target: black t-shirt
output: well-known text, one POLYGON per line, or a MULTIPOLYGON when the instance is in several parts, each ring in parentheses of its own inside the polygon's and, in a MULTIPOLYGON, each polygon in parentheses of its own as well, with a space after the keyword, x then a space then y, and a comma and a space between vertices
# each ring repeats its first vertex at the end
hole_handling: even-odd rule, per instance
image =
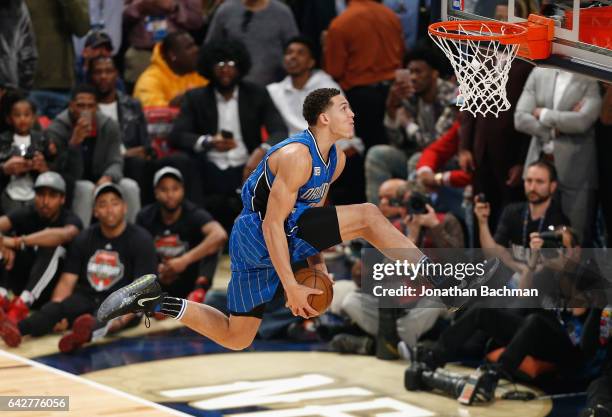
MULTIPOLYGON (((201 243, 204 237, 201 228, 213 220, 212 216, 205 210, 188 201, 184 201, 182 207, 182 212, 179 218, 174 224, 168 225, 163 223, 161 215, 161 208, 159 203, 153 203, 143 208, 138 214, 136 223, 146 229, 153 237, 158 257, 160 261, 165 259, 174 258, 182 255, 201 243)), ((188 276, 197 273, 197 262, 190 265, 185 272, 188 276)))
POLYGON ((147 231, 136 225, 128 224, 121 235, 112 239, 107 238, 102 234, 100 225, 91 226, 79 234, 71 244, 63 272, 73 273, 79 276, 76 288, 77 292, 90 294, 98 298, 107 297, 111 292, 129 284, 135 279, 145 274, 156 273, 155 250, 152 239, 147 231))
POLYGON ((524 202, 510 204, 506 206, 501 215, 495 234, 494 239, 499 245, 511 248, 515 259, 524 262, 528 259, 528 251, 524 248, 529 248, 529 235, 534 232, 540 232, 549 230, 549 226, 558 226, 563 225, 570 226, 570 222, 562 212, 559 204, 554 199, 545 214, 544 218, 533 220, 528 211, 528 203, 524 202), (527 214, 527 224, 525 229, 524 224, 526 212, 527 214))
POLYGON ((40 231, 49 228, 56 228, 63 227, 67 225, 74 225, 81 231, 83 227, 81 220, 75 214, 68 210, 62 209, 58 217, 54 221, 50 221, 41 217, 40 216, 33 206, 28 206, 27 208, 19 209, 8 214, 8 217, 11 223, 13 232, 17 235, 26 235, 40 231))

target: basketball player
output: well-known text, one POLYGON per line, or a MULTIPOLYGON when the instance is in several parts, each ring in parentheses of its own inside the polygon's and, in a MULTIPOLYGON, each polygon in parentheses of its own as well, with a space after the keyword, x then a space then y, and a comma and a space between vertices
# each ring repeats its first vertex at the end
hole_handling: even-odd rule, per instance
MULTIPOLYGON (((271 147, 256 169, 247 180, 242 189, 243 211, 234 224, 230 239, 230 253, 232 274, 228 289, 228 301, 229 317, 213 307, 163 295, 154 275, 144 276, 128 286, 118 290, 103 302, 97 316, 102 322, 133 311, 160 312, 179 320, 192 329, 230 349, 240 350, 249 346, 257 333, 266 303, 272 300, 276 293, 286 292, 287 306, 293 313, 306 318, 318 314, 308 303, 308 295, 323 293, 319 290, 297 284, 290 263, 306 259, 311 267, 327 272, 320 252, 341 242, 363 238, 384 253, 387 248, 416 249, 415 245, 386 219, 375 205, 369 203, 335 207, 323 206, 329 187, 341 174, 345 163, 345 156, 336 146, 336 141, 354 136, 354 115, 346 98, 336 89, 325 88, 313 91, 306 98, 303 105, 303 114, 310 128, 271 147)), ((412 263, 430 261, 415 249, 407 260, 412 263)), ((429 277, 428 281, 436 285, 442 282, 435 277, 429 277)))

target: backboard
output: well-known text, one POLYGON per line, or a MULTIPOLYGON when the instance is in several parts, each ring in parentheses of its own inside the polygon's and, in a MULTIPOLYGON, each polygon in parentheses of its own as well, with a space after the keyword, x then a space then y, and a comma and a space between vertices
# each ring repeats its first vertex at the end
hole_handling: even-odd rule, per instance
POLYGON ((575 0, 441 0, 440 20, 495 20, 513 23, 526 21, 530 13, 546 16, 555 20, 555 37, 553 41, 552 54, 549 58, 532 62, 539 66, 559 68, 589 76, 612 83, 612 0, 585 1, 575 0))

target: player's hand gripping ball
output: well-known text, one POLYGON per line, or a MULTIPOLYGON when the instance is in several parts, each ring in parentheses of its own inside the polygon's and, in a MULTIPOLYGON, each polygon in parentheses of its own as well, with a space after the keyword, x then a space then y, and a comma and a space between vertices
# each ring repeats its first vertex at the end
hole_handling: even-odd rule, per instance
POLYGON ((317 311, 319 315, 323 314, 330 306, 333 298, 333 292, 332 281, 327 274, 319 270, 312 268, 304 268, 295 272, 294 276, 298 284, 323 291, 323 294, 313 294, 308 296, 308 302, 311 307, 317 311))

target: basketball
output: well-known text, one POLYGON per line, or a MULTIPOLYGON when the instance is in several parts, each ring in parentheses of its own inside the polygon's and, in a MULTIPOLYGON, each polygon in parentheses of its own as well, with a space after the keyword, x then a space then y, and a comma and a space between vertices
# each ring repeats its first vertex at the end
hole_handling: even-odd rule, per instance
POLYGON ((317 295, 310 295, 308 298, 308 302, 314 309, 318 311, 319 315, 323 314, 331 304, 333 297, 333 287, 329 278, 324 272, 313 268, 304 268, 295 272, 295 278, 298 284, 313 288, 319 289, 323 291, 323 294, 317 295))

